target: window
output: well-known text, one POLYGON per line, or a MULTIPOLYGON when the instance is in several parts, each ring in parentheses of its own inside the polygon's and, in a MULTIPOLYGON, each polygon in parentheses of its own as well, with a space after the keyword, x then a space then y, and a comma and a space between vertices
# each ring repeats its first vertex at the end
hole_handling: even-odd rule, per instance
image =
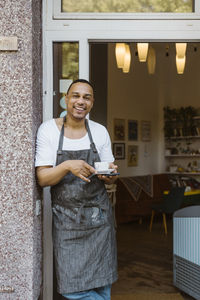
POLYGON ((88 13, 153 13, 160 12, 167 13, 171 12, 176 13, 190 13, 194 11, 194 0, 97 0, 78 0, 80 1, 74 0, 61 0, 61 11, 67 13, 73 13, 77 12, 88 13))

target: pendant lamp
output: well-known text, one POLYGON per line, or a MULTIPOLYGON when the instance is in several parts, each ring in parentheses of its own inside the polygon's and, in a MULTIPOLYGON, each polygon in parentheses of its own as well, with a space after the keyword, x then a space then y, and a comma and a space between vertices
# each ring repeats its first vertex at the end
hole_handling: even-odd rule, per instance
POLYGON ((131 60, 131 56, 129 44, 128 46, 126 43, 125 47, 126 51, 125 52, 124 60, 123 71, 124 73, 128 73, 130 69, 131 60))
POLYGON ((148 48, 149 44, 147 43, 137 43, 137 47, 139 59, 140 62, 146 62, 148 52, 148 48))
POLYGON ((178 74, 182 74, 184 73, 186 58, 186 56, 182 57, 184 58, 179 58, 176 54, 176 62, 177 72, 178 74))
POLYGON ((179 58, 184 58, 184 57, 186 53, 187 43, 176 43, 176 54, 178 57, 179 58))
POLYGON ((116 43, 115 48, 115 54, 117 63, 117 67, 119 68, 123 68, 124 62, 124 58, 126 50, 125 44, 123 43, 116 43))
POLYGON ((155 50, 151 45, 149 48, 147 60, 147 64, 148 72, 149 74, 153 74, 155 73, 156 61, 156 55, 155 50))

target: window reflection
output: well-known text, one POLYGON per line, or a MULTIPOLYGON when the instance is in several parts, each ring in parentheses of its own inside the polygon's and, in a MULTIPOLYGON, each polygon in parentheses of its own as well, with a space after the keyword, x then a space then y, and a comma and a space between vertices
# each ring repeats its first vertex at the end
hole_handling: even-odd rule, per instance
POLYGON ((79 64, 78 43, 61 43, 62 45, 62 78, 70 79, 74 80, 78 79, 79 64))
POLYGON ((58 42, 53 44, 53 66, 54 70, 53 75, 54 73, 53 84, 54 91, 53 108, 53 118, 62 117, 66 114, 65 97, 68 87, 72 81, 78 79, 79 75, 79 44, 76 42, 58 42))
POLYGON ((163 12, 186 13, 193 12, 193 0, 97 0, 99 1, 93 0, 78 0, 80 1, 74 0, 62 0, 62 12, 89 12, 87 13, 96 12, 105 12, 126 13, 147 12, 151 13, 158 12, 163 12))

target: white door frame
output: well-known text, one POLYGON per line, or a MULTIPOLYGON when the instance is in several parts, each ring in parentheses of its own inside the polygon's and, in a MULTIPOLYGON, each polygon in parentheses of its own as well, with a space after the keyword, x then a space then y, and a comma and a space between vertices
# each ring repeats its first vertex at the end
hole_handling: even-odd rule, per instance
MULTIPOLYGON (((188 18, 188 15, 181 19, 174 14, 170 14, 168 18, 162 14, 157 14, 157 19, 150 14, 136 15, 135 19, 123 20, 72 20, 55 20, 52 18, 53 14, 53 0, 44 0, 43 3, 43 121, 51 119, 53 115, 53 42, 79 42, 79 77, 89 79, 89 41, 103 41, 107 42, 120 41, 155 41, 159 42, 166 41, 182 41, 195 42, 200 41, 200 21, 199 14, 188 18), (174 15, 174 20, 171 16, 174 15)), ((44 250, 43 261, 43 300, 53 300, 53 256, 51 232, 51 205, 49 188, 44 188, 43 219, 43 230, 44 234, 43 241, 44 250)), ((196 10, 200 13, 200 1, 196 1, 196 10)))

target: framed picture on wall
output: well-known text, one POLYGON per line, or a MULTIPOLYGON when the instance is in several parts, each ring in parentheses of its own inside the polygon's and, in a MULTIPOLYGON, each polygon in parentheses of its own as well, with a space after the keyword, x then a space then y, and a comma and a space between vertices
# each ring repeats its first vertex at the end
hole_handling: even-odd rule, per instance
POLYGON ((113 143, 113 154, 116 160, 123 159, 125 159, 125 143, 113 143))
POLYGON ((141 140, 144 141, 151 141, 151 122, 149 121, 141 121, 141 140))
POLYGON ((138 166, 138 145, 128 145, 128 167, 133 167, 138 166))
POLYGON ((138 139, 138 121, 134 120, 128 120, 128 140, 131 141, 137 141, 138 139))
POLYGON ((114 140, 124 141, 125 139, 125 120, 123 119, 114 119, 114 140))

